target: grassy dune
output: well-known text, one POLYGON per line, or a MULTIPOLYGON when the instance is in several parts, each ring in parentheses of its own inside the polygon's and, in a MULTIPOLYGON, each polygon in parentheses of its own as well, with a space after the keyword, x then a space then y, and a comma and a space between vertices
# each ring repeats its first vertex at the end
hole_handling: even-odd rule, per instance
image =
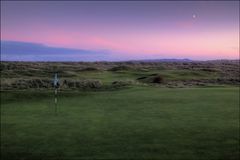
POLYGON ((175 160, 183 159, 188 160, 235 160, 239 159, 239 90, 237 87, 225 88, 185 88, 173 89, 165 88, 133 86, 129 88, 113 91, 85 92, 60 92, 58 114, 54 115, 53 92, 20 91, 18 92, 10 91, 1 93, 1 158, 5 160, 23 159, 25 160, 56 159, 60 160, 85 159, 146 159, 175 160))
POLYGON ((178 62, 143 62, 139 61, 119 62, 96 62, 92 63, 84 62, 37 62, 33 63, 29 62, 1 62, 1 90, 17 90, 40 89, 52 89, 51 85, 53 76, 57 72, 62 83, 66 80, 66 84, 60 84, 62 89, 83 90, 84 86, 86 88, 99 88, 103 89, 108 88, 114 88, 111 85, 118 81, 129 83, 127 82, 131 81, 131 84, 149 85, 153 85, 154 79, 161 77, 162 81, 157 81, 157 85, 164 87, 173 87, 177 88, 184 87, 215 86, 237 86, 240 84, 239 75, 239 60, 227 61, 221 60, 223 61, 208 61, 178 62), (84 81, 88 81, 90 85, 86 86, 76 85, 78 83, 80 84, 84 81))

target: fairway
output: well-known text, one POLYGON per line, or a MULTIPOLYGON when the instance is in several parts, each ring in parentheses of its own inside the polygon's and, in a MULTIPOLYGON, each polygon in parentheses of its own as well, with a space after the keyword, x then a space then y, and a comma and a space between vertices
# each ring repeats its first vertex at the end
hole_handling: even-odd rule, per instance
POLYGON ((89 159, 130 159, 189 160, 239 160, 239 88, 235 87, 227 88, 174 88, 176 89, 153 87, 135 86, 115 91, 87 91, 71 92, 63 91, 59 93, 58 113, 55 116, 54 109, 54 97, 53 92, 43 91, 15 91, 1 92, 1 158, 5 160, 47 160, 51 159, 60 160, 89 159))

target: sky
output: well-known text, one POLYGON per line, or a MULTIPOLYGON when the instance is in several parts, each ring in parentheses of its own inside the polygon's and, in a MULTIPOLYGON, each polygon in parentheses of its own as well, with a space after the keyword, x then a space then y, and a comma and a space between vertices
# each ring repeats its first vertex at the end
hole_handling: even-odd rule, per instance
POLYGON ((24 1, 19 2, 15 1, 1 1, 1 60, 16 61, 14 60, 27 61, 114 61, 129 60, 152 59, 181 59, 186 58, 196 60, 229 59, 239 59, 239 1, 184 1, 180 2, 174 1, 93 1, 24 1))

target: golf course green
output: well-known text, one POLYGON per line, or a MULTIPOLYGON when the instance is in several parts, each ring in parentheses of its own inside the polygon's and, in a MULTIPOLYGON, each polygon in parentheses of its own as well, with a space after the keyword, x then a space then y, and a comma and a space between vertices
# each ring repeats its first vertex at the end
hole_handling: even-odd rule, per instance
POLYGON ((153 159, 162 160, 239 160, 239 88, 235 87, 181 88, 162 88, 150 86, 135 86, 118 90, 106 91, 60 91, 58 99, 58 109, 56 114, 54 108, 54 96, 53 92, 47 91, 5 91, 1 92, 1 158, 5 160, 48 160, 101 159, 144 159, 149 160, 153 159))

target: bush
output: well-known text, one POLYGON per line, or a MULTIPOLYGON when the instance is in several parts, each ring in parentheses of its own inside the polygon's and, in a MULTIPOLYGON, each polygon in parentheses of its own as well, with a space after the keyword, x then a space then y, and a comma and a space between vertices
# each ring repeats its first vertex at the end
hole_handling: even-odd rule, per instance
POLYGON ((64 83, 60 84, 60 87, 64 88, 68 88, 73 89, 75 88, 80 89, 94 89, 101 88, 102 86, 102 85, 101 81, 97 80, 74 80, 76 81, 72 80, 63 80, 63 82, 64 83))
POLYGON ((159 84, 164 82, 164 79, 162 75, 152 74, 148 76, 145 76, 137 78, 137 80, 142 82, 145 83, 159 83, 159 84))
POLYGON ((37 88, 51 88, 51 84, 52 82, 50 80, 46 79, 17 79, 13 80, 9 79, 5 79, 2 83, 1 81, 1 89, 20 89, 37 88))
MULTIPOLYGON (((15 80, 5 79, 2 81, 1 82, 1 88, 2 90, 9 89, 26 89, 30 88, 39 89, 52 89, 53 87, 53 81, 48 79, 19 79, 15 80)), ((102 87, 102 85, 101 81, 97 80, 63 80, 61 81, 60 82, 60 88, 63 89, 97 89, 102 87)))
POLYGON ((153 83, 162 83, 163 81, 163 77, 160 75, 153 77, 152 82, 153 83))

